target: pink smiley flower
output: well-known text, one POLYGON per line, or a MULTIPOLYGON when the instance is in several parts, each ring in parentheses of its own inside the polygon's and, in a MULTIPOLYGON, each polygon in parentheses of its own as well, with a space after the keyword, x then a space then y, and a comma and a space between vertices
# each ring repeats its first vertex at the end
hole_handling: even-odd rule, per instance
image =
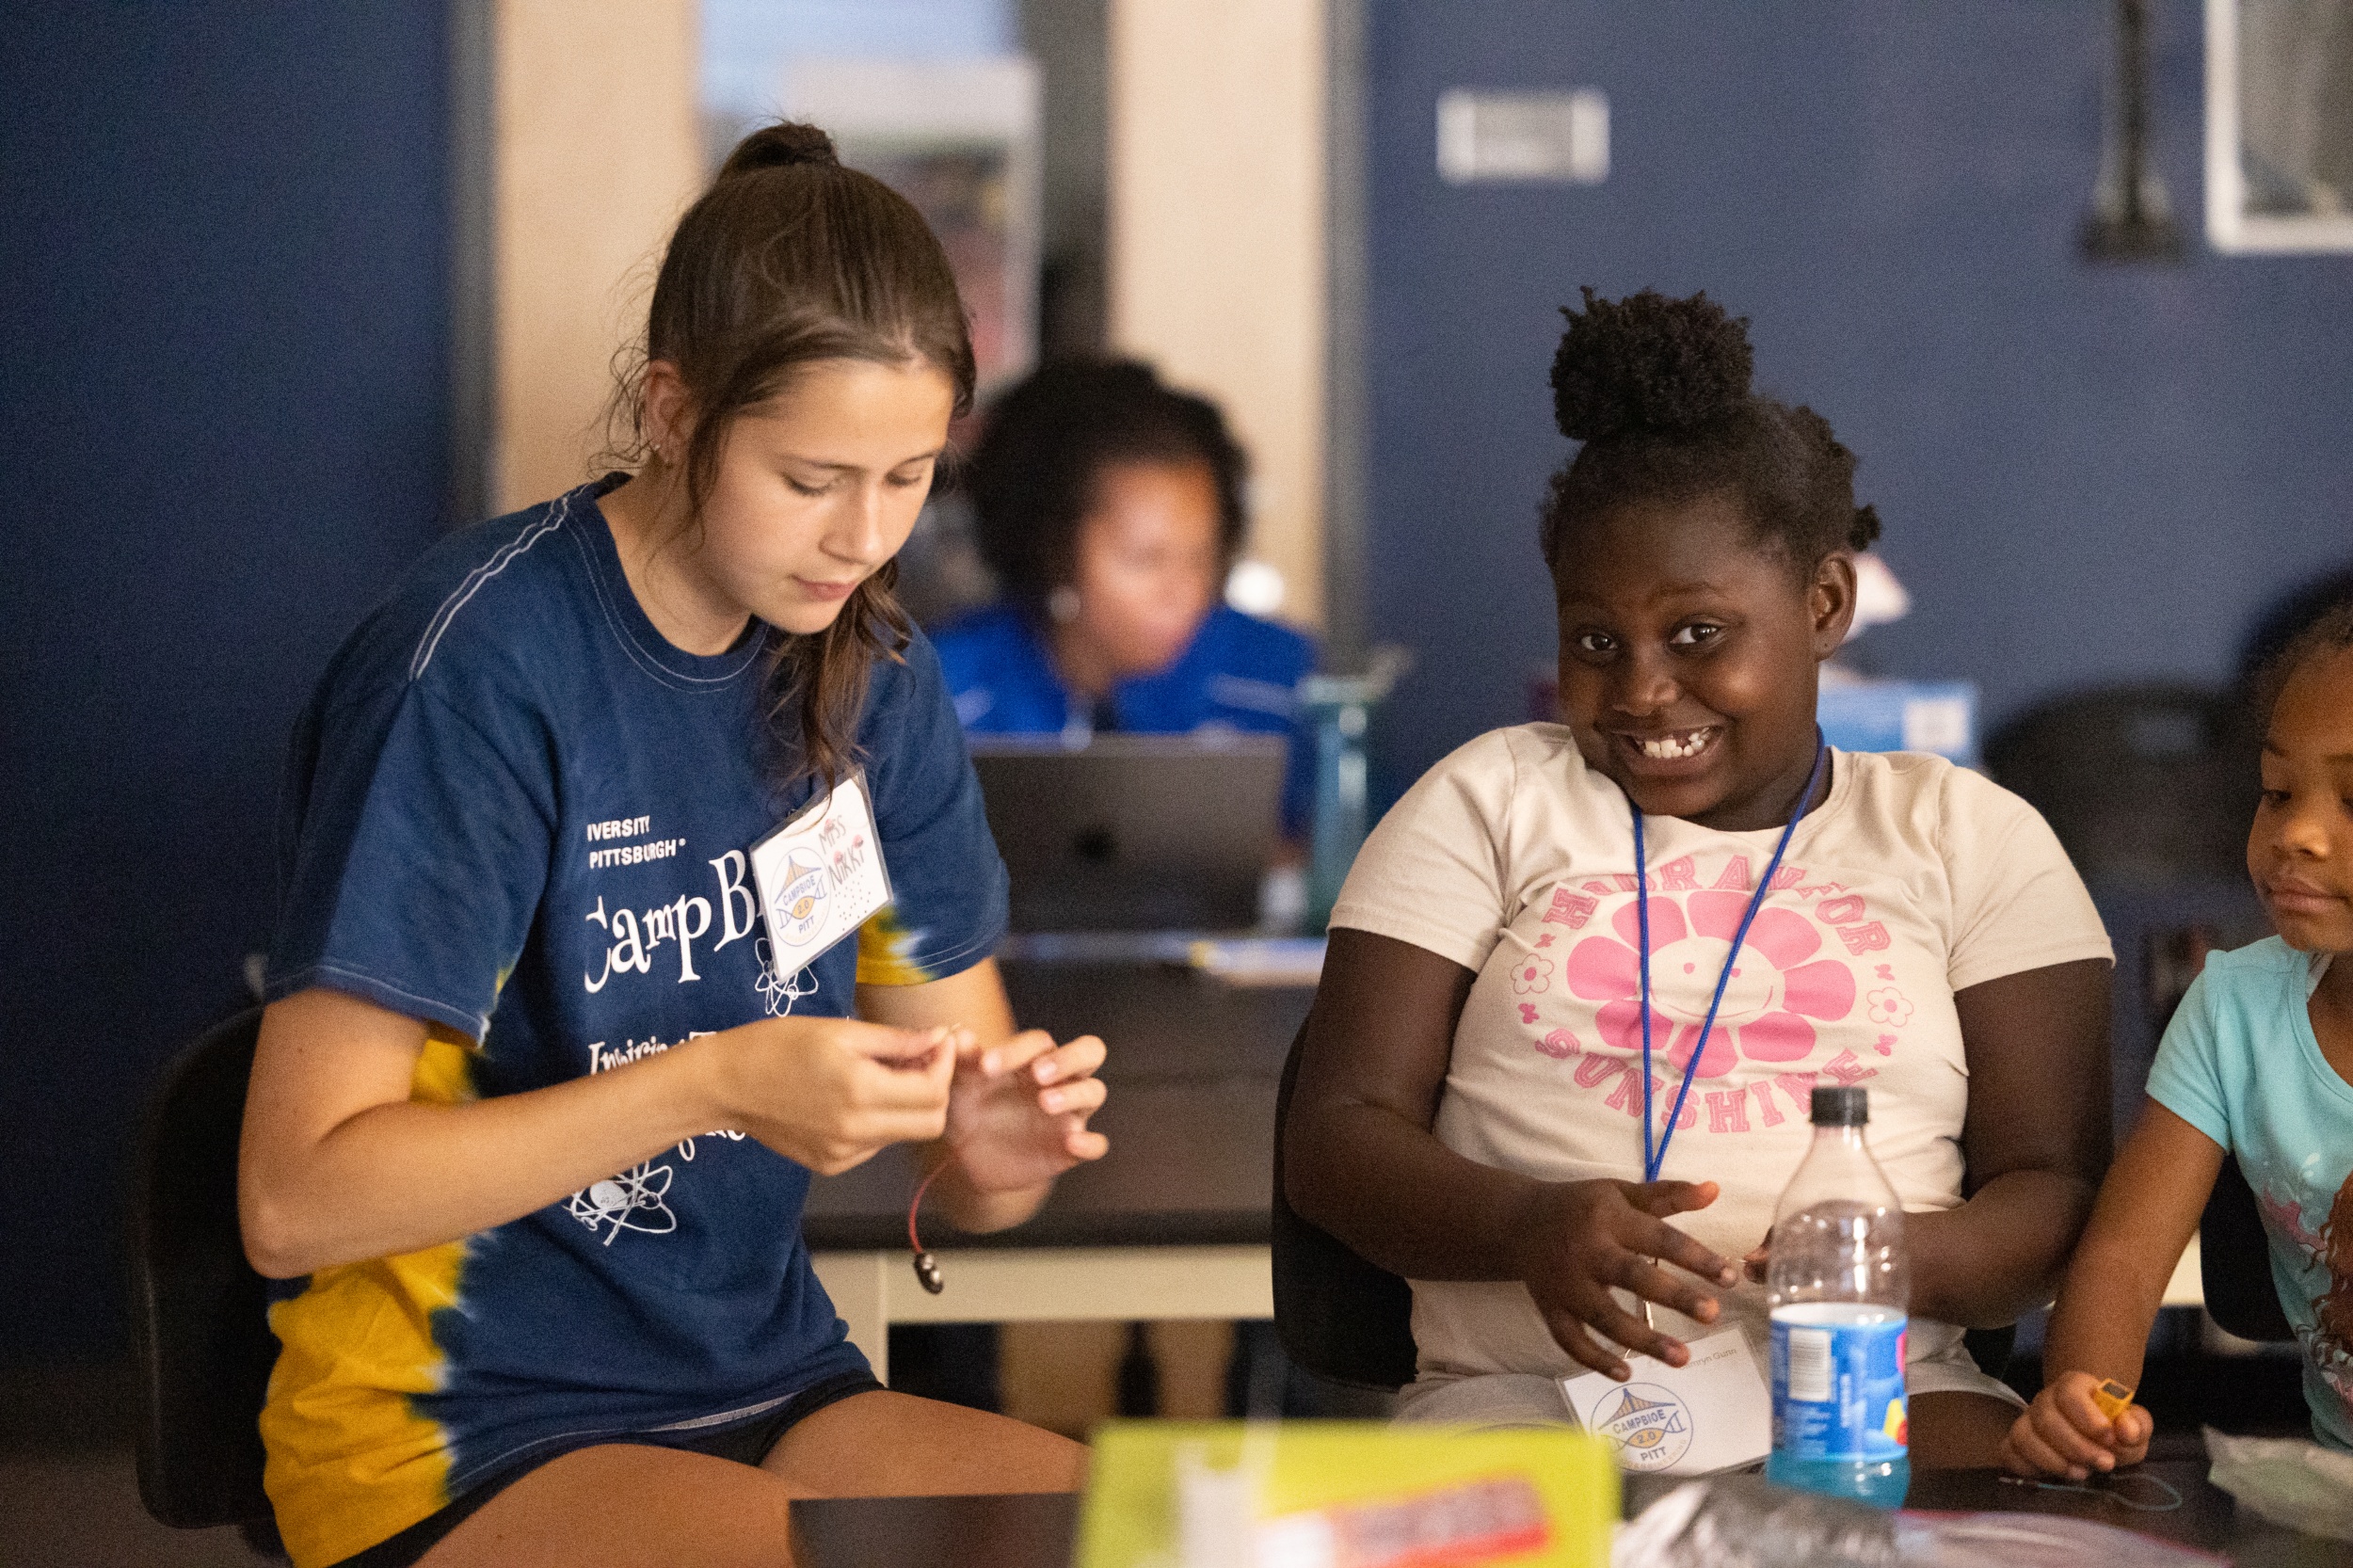
MULTIPOLYGON (((1697 1076, 1713 1079, 1729 1073, 1739 1059, 1776 1064, 1803 1061, 1817 1043, 1813 1020, 1833 1021, 1853 1011, 1857 989, 1851 970, 1837 959, 1814 960, 1824 941, 1819 928, 1801 912, 1770 906, 1756 915, 1734 966, 1697 1076)), ((1750 896, 1742 891, 1705 889, 1679 896, 1657 894, 1649 899, 1653 984, 1652 1036, 1678 1074, 1689 1062, 1750 896)), ((1563 976, 1569 991, 1600 1004, 1593 1022, 1605 1045, 1639 1054, 1642 1040, 1638 910, 1630 899, 1611 918, 1613 936, 1589 936, 1568 953, 1563 976)))
POLYGON ((1540 995, 1549 989, 1555 967, 1552 960, 1544 954, 1531 952, 1517 963, 1511 973, 1512 987, 1516 995, 1540 995))
POLYGON ((1891 985, 1872 990, 1866 995, 1867 1012, 1871 1021, 1883 1027, 1899 1028, 1908 1023, 1913 1013, 1913 1005, 1896 986, 1891 985))

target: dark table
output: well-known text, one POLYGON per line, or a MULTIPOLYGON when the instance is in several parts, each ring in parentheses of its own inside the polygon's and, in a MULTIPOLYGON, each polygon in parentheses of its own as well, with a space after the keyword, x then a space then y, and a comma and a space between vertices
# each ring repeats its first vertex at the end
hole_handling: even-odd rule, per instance
MULTIPOLYGON (((823 1500, 794 1504, 795 1529, 806 1568, 868 1568, 878 1563, 905 1568, 952 1563, 963 1568, 1066 1568, 1074 1548, 1080 1501, 1072 1496, 823 1500)), ((2105 1497, 2079 1493, 2037 1491, 2007 1482, 1993 1470, 1923 1472, 1914 1478, 1907 1508, 1941 1512, 2050 1512, 2086 1518, 2220 1554, 2243 1568, 2341 1568, 2353 1559, 2353 1545, 2297 1535, 2237 1511, 2234 1500, 2207 1483, 2202 1460, 2145 1464, 2137 1472, 2159 1476, 2183 1495, 2185 1507, 2172 1513, 2134 1512, 2105 1497)), ((1643 1504, 1668 1487, 1653 1482, 1629 1488, 1628 1504, 1643 1504)))
POLYGON ((803 1229, 834 1304, 883 1376, 888 1322, 1264 1318, 1272 1312, 1268 1264, 1274 1101, 1282 1063, 1314 994, 1304 986, 1238 986, 1178 964, 1181 940, 1097 939, 1070 951, 1008 956, 1001 964, 1017 1019, 1063 1037, 1096 1032, 1107 1041, 1109 1100, 1091 1124, 1111 1140, 1110 1155, 1064 1175, 1040 1214, 1022 1226, 988 1237, 959 1237, 927 1208, 923 1240, 939 1257, 949 1288, 936 1298, 920 1290, 906 1261, 906 1207, 917 1178, 911 1151, 893 1147, 847 1174, 813 1184, 803 1229))
POLYGON ((2146 1463, 2123 1473, 2156 1477, 2171 1485, 2184 1498, 2181 1510, 2163 1512, 2137 1512, 2105 1496, 2036 1488, 2006 1480, 1998 1470, 1932 1471, 1915 1475, 1905 1506, 1914 1510, 2057 1513, 2099 1522, 2221 1555, 2241 1568, 2343 1568, 2353 1561, 2353 1544, 2302 1536, 2239 1509, 2235 1499, 2206 1481, 2207 1462, 2195 1459, 2146 1463))

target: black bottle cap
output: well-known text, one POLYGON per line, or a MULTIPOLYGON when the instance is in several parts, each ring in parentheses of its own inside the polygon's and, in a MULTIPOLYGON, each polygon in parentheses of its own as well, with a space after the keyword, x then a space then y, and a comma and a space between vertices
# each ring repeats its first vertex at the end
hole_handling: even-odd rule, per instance
POLYGON ((1867 1090, 1857 1086, 1817 1086, 1811 1092, 1811 1124, 1817 1127, 1861 1127, 1868 1124, 1867 1090))

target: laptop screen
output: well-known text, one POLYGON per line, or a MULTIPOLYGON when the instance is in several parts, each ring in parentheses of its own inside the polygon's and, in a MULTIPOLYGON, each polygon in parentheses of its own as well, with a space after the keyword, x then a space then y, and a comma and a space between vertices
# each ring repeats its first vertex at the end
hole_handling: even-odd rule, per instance
POLYGON ((1256 923, 1259 881, 1276 845, 1286 747, 1282 737, 1216 732, 1209 735, 1096 735, 1085 746, 1066 747, 1058 737, 973 736, 971 749, 992 831, 1011 877, 1012 929, 1017 933, 1105 930, 1241 931, 1256 923))

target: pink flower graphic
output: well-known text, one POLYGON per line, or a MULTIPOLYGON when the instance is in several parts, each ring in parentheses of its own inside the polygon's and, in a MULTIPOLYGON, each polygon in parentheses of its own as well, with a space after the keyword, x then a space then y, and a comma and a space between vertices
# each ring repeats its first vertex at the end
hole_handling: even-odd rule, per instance
POLYGON ((1511 981, 1514 993, 1522 996, 1541 994, 1549 989, 1555 967, 1551 959, 1544 954, 1531 952, 1512 970, 1511 981))
POLYGON ((1870 991, 1865 998, 1870 1021, 1884 1027, 1900 1028, 1910 1021, 1914 1010, 1913 1004, 1896 986, 1890 985, 1870 991))
MULTIPOLYGON (((1849 968, 1836 959, 1813 960, 1824 938, 1809 918, 1786 907, 1769 907, 1757 914, 1736 962, 1697 1075, 1713 1079, 1730 1072, 1739 1058, 1775 1064, 1801 1061, 1813 1051, 1817 1037, 1810 1019, 1831 1021, 1845 1017, 1856 1003, 1857 988, 1849 968)), ((1681 1072, 1695 1048, 1709 1001, 1750 898, 1739 891, 1710 889, 1650 898, 1654 1048, 1665 1047, 1673 1070, 1681 1072)), ((1610 920, 1613 936, 1589 936, 1568 953, 1563 975, 1568 989, 1580 998, 1603 1003, 1593 1020, 1604 1044, 1632 1053, 1642 1047, 1638 910, 1630 900, 1610 920)))

